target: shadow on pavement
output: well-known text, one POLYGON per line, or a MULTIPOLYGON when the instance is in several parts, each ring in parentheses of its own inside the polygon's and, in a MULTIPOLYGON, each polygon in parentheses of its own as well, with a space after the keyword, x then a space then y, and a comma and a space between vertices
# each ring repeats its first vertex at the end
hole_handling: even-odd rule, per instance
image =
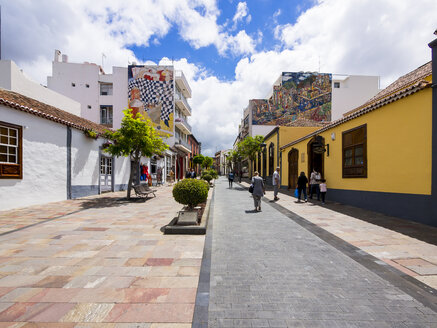
MULTIPOLYGON (((358 219, 408 236, 437 246, 437 228, 404 219, 385 215, 384 214, 363 209, 340 203, 327 201, 325 205, 321 205, 320 201, 308 199, 308 202, 313 206, 319 205, 336 212, 353 217, 358 219)), ((279 193, 291 196, 294 191, 288 190, 280 190, 279 193)), ((267 188, 268 191, 271 188, 267 188)))
POLYGON ((152 198, 144 199, 146 198, 131 197, 129 200, 125 197, 121 198, 109 197, 101 197, 97 198, 89 199, 82 200, 81 207, 84 209, 96 208, 117 207, 127 205, 131 203, 144 203, 147 201, 151 199, 152 198))

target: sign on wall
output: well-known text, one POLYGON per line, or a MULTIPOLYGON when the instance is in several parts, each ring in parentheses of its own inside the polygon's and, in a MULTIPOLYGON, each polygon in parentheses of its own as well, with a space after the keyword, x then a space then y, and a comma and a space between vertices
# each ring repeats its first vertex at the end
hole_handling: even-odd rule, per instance
POLYGON ((163 133, 173 135, 174 127, 174 71, 172 66, 140 65, 128 65, 128 100, 129 108, 133 109, 133 114, 140 113, 147 119, 150 119, 154 127, 159 131, 163 133))
POLYGON ((278 125, 285 126, 295 120, 300 118, 317 121, 331 121, 332 79, 332 74, 323 73, 301 72, 282 72, 281 85, 273 87, 273 95, 269 100, 259 99, 250 100, 249 105, 252 111, 252 124, 257 125, 278 125))

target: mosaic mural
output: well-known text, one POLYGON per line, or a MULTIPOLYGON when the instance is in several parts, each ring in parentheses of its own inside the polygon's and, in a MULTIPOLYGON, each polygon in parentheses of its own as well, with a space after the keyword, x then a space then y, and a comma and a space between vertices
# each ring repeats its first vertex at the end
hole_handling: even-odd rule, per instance
POLYGON ((159 131, 165 134, 173 134, 174 126, 174 74, 173 67, 165 66, 146 66, 128 65, 128 100, 129 108, 133 109, 133 114, 140 113, 147 119, 150 119, 154 127, 159 131))
POLYGON ((249 107, 252 111, 252 124, 257 125, 278 125, 285 126, 293 121, 297 119, 307 119, 315 121, 331 121, 332 78, 332 74, 305 72, 283 72, 282 75, 281 85, 273 87, 273 94, 271 98, 267 100, 263 99, 254 99, 249 101, 249 107))

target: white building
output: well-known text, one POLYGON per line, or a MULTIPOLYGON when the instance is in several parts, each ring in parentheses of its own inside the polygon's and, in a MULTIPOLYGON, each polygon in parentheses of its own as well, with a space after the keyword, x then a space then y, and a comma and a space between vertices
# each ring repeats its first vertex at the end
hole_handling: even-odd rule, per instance
POLYGON ((109 156, 102 151, 103 138, 90 138, 85 134, 85 130, 92 130, 98 133, 104 133, 105 127, 42 102, 12 91, 0 89, 0 209, 4 210, 97 194, 106 191, 126 190, 130 171, 129 159, 125 158, 116 158, 109 156))
MULTIPOLYGON (((331 88, 332 92, 331 105, 331 121, 339 119, 347 112, 363 104, 375 95, 380 91, 380 81, 379 76, 345 75, 333 74, 331 88)), ((250 105, 244 111, 239 130, 239 139, 242 140, 248 135, 260 135, 264 136, 271 132, 277 125, 269 125, 253 124, 253 110, 250 105)), ((282 74, 273 85, 273 88, 282 84, 282 74)), ((273 92, 271 91, 265 99, 271 99, 273 92)))
MULTIPOLYGON (((48 76, 47 83, 48 88, 60 93, 77 101, 81 104, 81 116, 94 122, 116 129, 120 127, 123 116, 123 110, 129 107, 128 67, 112 67, 112 74, 106 74, 101 66, 91 63, 68 63, 68 57, 56 50, 52 68, 52 76, 48 76)), ((191 127, 186 120, 191 114, 191 108, 186 99, 191 97, 191 90, 182 71, 174 71, 173 82, 172 106, 174 123, 171 129, 171 136, 164 140, 170 147, 163 158, 154 157, 142 160, 143 164, 147 166, 155 182, 165 182, 170 176, 170 170, 173 170, 177 178, 183 178, 188 166, 188 155, 191 151, 188 145, 188 136, 191 132, 191 127), (165 173, 160 175, 159 171, 165 173), (162 181, 157 181, 158 177, 162 181)))

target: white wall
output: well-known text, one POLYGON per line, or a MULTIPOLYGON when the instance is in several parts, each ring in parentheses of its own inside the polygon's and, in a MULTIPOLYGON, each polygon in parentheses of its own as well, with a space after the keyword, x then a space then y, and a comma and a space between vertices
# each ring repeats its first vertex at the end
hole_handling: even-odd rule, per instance
POLYGON ((37 100, 58 108, 60 108, 75 115, 80 116, 81 108, 80 103, 61 94, 47 88, 37 83, 30 80, 18 67, 13 61, 7 60, 0 60, 0 87, 13 91, 37 100))
POLYGON ((81 130, 72 129, 71 156, 71 186, 99 186, 99 147, 105 140, 100 138, 96 140, 87 137, 81 130))
POLYGON ((67 182, 66 178, 67 170, 66 160, 67 156, 66 142, 67 134, 67 128, 63 125, 26 113, 0 105, 1 120, 5 122, 28 127, 27 129, 23 129, 23 179, 0 179, 0 209, 5 210, 32 205, 64 200, 67 198, 67 182))
POLYGON ((379 92, 379 76, 362 76, 352 75, 350 76, 333 76, 332 83, 332 109, 331 120, 333 121, 341 118, 343 114, 363 104, 379 92), (340 82, 340 88, 334 88, 334 82, 340 82))
POLYGON ((253 136, 260 135, 265 136, 273 130, 276 126, 277 125, 252 125, 252 130, 251 135, 253 136))
POLYGON ((112 81, 113 85, 113 129, 119 129, 121 125, 121 121, 124 115, 122 111, 128 107, 128 69, 125 67, 113 67, 112 81))
MULTIPOLYGON (((99 66, 95 64, 83 64, 59 62, 52 62, 52 76, 47 77, 47 85, 49 89, 53 90, 73 99, 81 104, 81 112, 77 115, 100 124, 99 87, 98 81, 99 75, 99 66), (72 84, 73 82, 75 85, 73 88, 72 84), (87 107, 91 105, 91 109, 87 107)), ((63 108, 58 106, 56 107, 63 108)))

